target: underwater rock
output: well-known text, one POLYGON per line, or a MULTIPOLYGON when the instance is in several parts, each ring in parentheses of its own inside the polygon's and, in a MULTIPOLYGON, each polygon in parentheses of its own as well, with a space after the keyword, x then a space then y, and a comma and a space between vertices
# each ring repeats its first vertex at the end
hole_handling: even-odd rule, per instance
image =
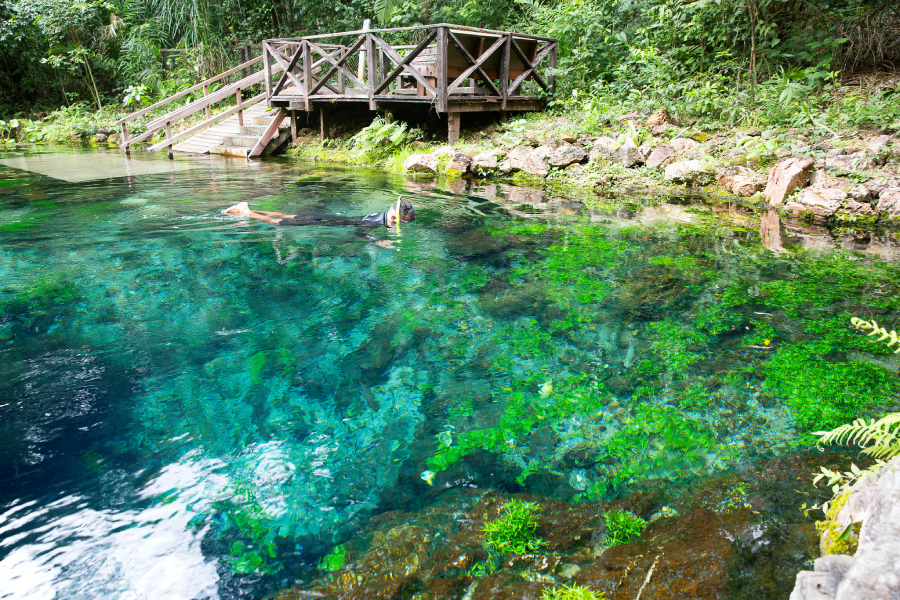
POLYGON ((545 591, 550 590, 556 586, 551 583, 524 581, 520 576, 508 573, 496 573, 486 577, 479 582, 472 595, 470 600, 539 600, 545 591))
POLYGON ((664 269, 644 269, 631 273, 627 282, 622 287, 622 294, 619 299, 619 303, 624 312, 642 320, 653 320, 661 318, 669 311, 688 299, 691 293, 687 284, 664 269))
POLYGON ((483 230, 471 230, 457 236, 449 241, 447 245, 449 251, 454 255, 467 258, 481 257, 496 254, 504 251, 511 247, 509 243, 503 236, 494 236, 490 232, 483 230))
POLYGON ((546 292, 543 286, 536 283, 526 282, 514 287, 509 288, 493 296, 488 292, 479 295, 479 303, 487 315, 498 317, 505 317, 525 315, 542 316, 548 307, 546 300, 546 292))
POLYGON ((599 462, 602 458, 601 450, 596 446, 588 444, 582 444, 567 451, 563 458, 563 463, 567 469, 577 468, 584 469, 592 467, 599 462))
POLYGON ((618 396, 621 396, 630 393, 633 387, 633 378, 616 375, 609 378, 606 382, 606 386, 609 391, 618 396))

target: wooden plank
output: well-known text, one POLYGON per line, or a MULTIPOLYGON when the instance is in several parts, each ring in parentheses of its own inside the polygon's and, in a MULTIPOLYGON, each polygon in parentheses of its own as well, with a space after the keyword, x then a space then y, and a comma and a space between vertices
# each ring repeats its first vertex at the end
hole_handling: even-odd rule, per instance
MULTIPOLYGON (((441 27, 452 28, 454 32, 479 33, 505 35, 511 32, 508 32, 453 24, 443 23, 436 24, 393 28, 371 29, 364 29, 332 33, 320 34, 308 36, 301 38, 274 38, 266 40, 267 42, 280 43, 295 43, 303 39, 323 39, 331 37, 337 37, 357 35, 369 32, 378 33, 390 33, 397 32, 416 31, 426 29, 435 29, 441 27)), ((552 39, 547 37, 515 33, 516 37, 522 39, 544 41, 551 41, 552 39)))
POLYGON ((366 57, 367 79, 367 87, 369 106, 369 110, 375 110, 376 106, 374 98, 376 92, 377 76, 375 69, 375 41, 372 33, 366 33, 366 57))
POLYGON ((461 125, 461 112, 448 112, 448 143, 451 145, 455 144, 459 142, 461 125))
POLYGON ((268 142, 277 134, 280 125, 287 113, 286 109, 280 108, 273 120, 269 125, 264 133, 253 148, 248 154, 248 158, 256 158, 262 155, 268 142))
POLYGON ((393 48, 382 39, 375 34, 370 34, 374 40, 384 51, 387 56, 398 65, 392 72, 386 80, 382 81, 380 85, 374 89, 374 94, 380 94, 399 74, 405 70, 409 73, 433 95, 438 96, 437 89, 420 74, 419 71, 410 65, 411 61, 434 40, 438 37, 436 32, 432 32, 414 49, 404 58, 399 55, 393 48))
POLYGON ((505 112, 509 94, 509 79, 510 75, 509 71, 510 63, 510 50, 511 36, 504 36, 504 46, 501 58, 500 78, 501 92, 503 109, 505 112))
POLYGON ((312 60, 309 42, 304 39, 297 53, 298 57, 302 49, 303 57, 303 83, 302 92, 305 98, 305 108, 308 113, 312 108, 310 100, 310 90, 312 83, 311 66, 312 60))
POLYGON ((530 62, 516 42, 512 39, 512 48, 518 54, 520 59, 524 62, 527 68, 521 75, 519 75, 510 87, 510 93, 514 93, 528 76, 532 76, 544 90, 549 92, 549 87, 544 81, 536 70, 537 65, 547 56, 552 48, 549 44, 542 49, 535 57, 534 62, 530 62))
MULTIPOLYGON (((292 73, 300 57, 300 48, 291 56, 291 60, 287 69, 283 71, 282 75, 275 85, 271 94, 278 94, 284 87, 288 79, 288 73, 292 73)), ((279 56, 284 56, 280 53, 279 51, 279 56)))
POLYGON ((288 78, 299 88, 303 89, 303 86, 300 81, 291 71, 290 63, 283 57, 280 52, 275 52, 270 54, 284 71, 288 78))

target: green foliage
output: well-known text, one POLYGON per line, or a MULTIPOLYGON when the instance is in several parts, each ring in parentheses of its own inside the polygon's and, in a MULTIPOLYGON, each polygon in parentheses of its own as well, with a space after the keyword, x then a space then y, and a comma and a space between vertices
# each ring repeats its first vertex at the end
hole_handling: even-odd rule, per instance
POLYGON ((347 552, 346 548, 342 545, 338 545, 331 550, 327 555, 323 556, 319 564, 319 568, 325 570, 334 572, 338 571, 343 567, 347 552))
POLYGON ((572 586, 565 585, 543 593, 540 600, 606 600, 605 594, 601 592, 595 592, 586 587, 584 587, 573 584, 572 586))
POLYGON ((645 335, 651 340, 650 349, 657 354, 670 371, 677 374, 684 374, 690 366, 701 360, 700 349, 708 340, 708 336, 699 331, 670 319, 648 324, 645 330, 645 335))
POLYGON ((819 431, 812 434, 820 437, 818 444, 833 444, 856 445, 862 448, 862 453, 870 456, 875 459, 885 461, 900 454, 900 413, 891 413, 877 420, 858 419, 849 424, 842 425, 830 431, 819 431))
POLYGON ((608 547, 629 543, 639 538, 644 529, 647 526, 648 522, 629 511, 619 510, 613 510, 604 514, 604 520, 607 528, 605 545, 608 547))
POLYGON ((874 342, 886 342, 886 346, 890 347, 895 345, 899 345, 894 351, 895 354, 900 354, 900 340, 895 330, 888 331, 886 328, 878 325, 876 321, 867 321, 854 316, 851 320, 852 325, 858 329, 863 330, 872 330, 867 336, 879 336, 874 342))
POLYGON ((232 543, 227 561, 230 570, 238 574, 247 574, 251 573, 266 574, 276 573, 284 567, 277 560, 277 551, 275 537, 271 530, 267 525, 265 516, 260 508, 254 504, 245 504, 236 506, 229 505, 221 507, 229 519, 238 530, 242 538, 247 541, 238 540, 232 543))
POLYGON ((823 428, 833 428, 884 405, 892 403, 900 388, 895 378, 882 368, 866 363, 831 362, 825 356, 834 349, 826 343, 801 342, 781 346, 764 367, 766 375, 765 388, 772 394, 783 397, 794 413, 797 426, 803 432, 819 431, 823 428))
POLYGON ((382 117, 376 117, 369 126, 363 129, 351 139, 351 147, 356 157, 365 159, 371 162, 383 160, 412 141, 414 135, 407 131, 408 127, 406 123, 397 121, 389 123, 382 117))
POLYGON ((543 541, 535 535, 535 531, 538 525, 535 514, 540 507, 535 503, 513 499, 505 503, 498 518, 485 523, 483 529, 485 536, 485 546, 492 551, 502 553, 511 551, 516 554, 525 554, 536 551, 543 545, 543 541))

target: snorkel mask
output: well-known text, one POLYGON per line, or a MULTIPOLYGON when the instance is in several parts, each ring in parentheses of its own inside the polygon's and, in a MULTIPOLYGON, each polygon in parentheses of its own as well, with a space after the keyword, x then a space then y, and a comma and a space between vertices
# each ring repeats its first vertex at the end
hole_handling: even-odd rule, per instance
POLYGON ((391 223, 393 218, 397 218, 393 226, 399 225, 400 222, 407 223, 415 221, 415 211, 411 203, 407 200, 403 200, 401 195, 390 207, 387 215, 389 226, 391 223))

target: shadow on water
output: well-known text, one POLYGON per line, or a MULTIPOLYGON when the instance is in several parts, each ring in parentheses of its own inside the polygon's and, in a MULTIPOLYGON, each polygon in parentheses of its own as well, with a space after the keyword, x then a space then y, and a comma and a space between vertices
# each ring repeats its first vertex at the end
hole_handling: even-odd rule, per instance
MULTIPOLYGON (((559 515, 641 496, 647 511, 716 476, 778 457, 804 442, 811 423, 890 404, 891 383, 866 406, 835 403, 831 413, 811 413, 806 408, 817 381, 850 381, 877 391, 886 385, 878 370, 897 362, 872 352, 844 324, 849 314, 896 311, 897 245, 891 232, 832 232, 757 216, 745 207, 640 197, 581 200, 538 189, 457 180, 437 183, 281 160, 254 163, 195 157, 193 170, 71 183, 0 167, 0 578, 0 596, 89 598, 100 587, 119 597, 218 598, 256 597, 325 575, 318 561, 346 544, 361 557, 379 545, 386 523, 404 532, 437 511, 476 523, 493 494, 530 494, 559 508, 559 515), (260 210, 355 215, 383 211, 400 193, 413 200, 417 223, 369 233, 390 248, 359 238, 352 229, 320 227, 277 228, 224 215, 221 209, 243 200, 260 210), (812 373, 797 385, 793 375, 812 373)), ((776 588, 806 559, 792 525, 779 531, 781 504, 761 518, 742 516, 729 574, 716 574, 735 589, 756 590, 748 581, 783 564, 776 588)), ((715 528, 707 512, 689 517, 715 528)))

